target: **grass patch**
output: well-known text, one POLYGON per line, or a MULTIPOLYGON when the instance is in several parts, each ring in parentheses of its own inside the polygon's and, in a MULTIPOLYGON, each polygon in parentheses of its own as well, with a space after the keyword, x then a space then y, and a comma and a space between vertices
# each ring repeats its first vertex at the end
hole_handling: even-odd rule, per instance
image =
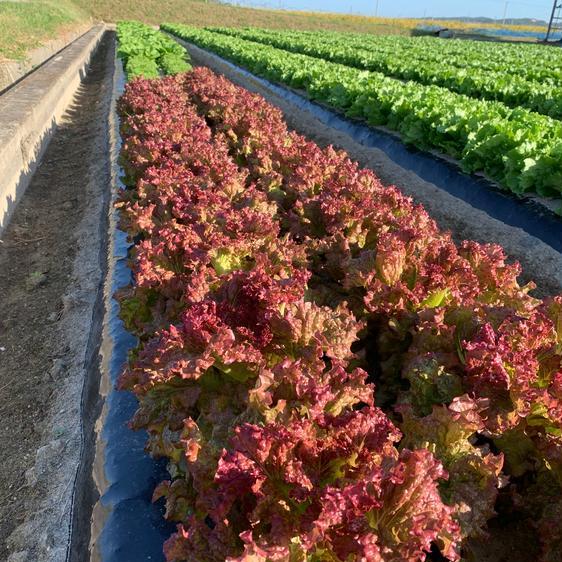
POLYGON ((0 59, 13 59, 20 60, 24 58, 27 51, 41 45, 44 41, 55 37, 60 33, 73 27, 87 18, 83 11, 68 0, 56 0, 52 1, 42 0, 30 1, 0 1, 0 59))

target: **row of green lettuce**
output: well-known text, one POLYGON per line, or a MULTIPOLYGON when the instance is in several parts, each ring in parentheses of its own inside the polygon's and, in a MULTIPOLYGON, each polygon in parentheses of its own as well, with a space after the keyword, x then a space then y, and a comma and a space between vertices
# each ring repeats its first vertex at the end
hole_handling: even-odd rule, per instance
POLYGON ((132 79, 136 77, 154 78, 164 75, 171 75, 186 71, 191 68, 187 51, 175 41, 162 32, 140 22, 132 21, 122 21, 117 24, 117 37, 119 42, 118 55, 123 61, 128 78, 132 79))
MULTIPOLYGON (((375 53, 394 53, 397 58, 412 57, 422 62, 437 62, 462 68, 492 71, 499 71, 512 75, 521 76, 528 80, 546 80, 554 84, 562 85, 562 51, 536 44, 501 43, 451 39, 446 41, 432 37, 386 36, 361 33, 346 33, 330 31, 323 31, 320 36, 320 40, 333 42, 343 40, 352 47, 375 53)), ((313 40, 318 40, 318 31, 299 31, 294 32, 313 40)))
POLYGON ((521 76, 528 80, 546 80, 562 86, 562 52, 558 49, 552 49, 539 44, 485 42, 460 39, 443 40, 435 37, 379 36, 355 33, 345 34, 332 32, 330 36, 344 36, 359 46, 370 49, 394 49, 399 56, 413 54, 421 59, 436 62, 440 61, 446 64, 469 69, 499 71, 516 76, 521 76))
POLYGON ((520 55, 509 56, 505 53, 489 53, 490 58, 506 57, 497 68, 491 69, 472 66, 464 67, 458 65, 471 60, 483 61, 473 51, 475 42, 463 41, 462 57, 453 58, 444 55, 438 43, 419 42, 412 38, 406 38, 410 43, 394 37, 384 42, 345 34, 332 34, 321 32, 284 31, 250 28, 242 29, 214 27, 207 30, 265 44, 292 52, 304 54, 361 69, 380 72, 385 75, 429 85, 435 84, 468 96, 500 101, 512 107, 522 106, 532 110, 558 119, 562 118, 562 97, 561 70, 554 65, 553 71, 557 76, 531 78, 525 75, 524 70, 535 65, 520 55))
POLYGON ((228 59, 269 80, 306 91, 311 99, 317 100, 343 111, 349 116, 366 120, 370 125, 383 126, 399 132, 405 142, 426 149, 436 149, 458 160, 466 172, 482 172, 516 194, 535 192, 543 196, 559 197, 562 192, 562 122, 521 108, 511 108, 499 102, 474 99, 437 86, 429 86, 394 79, 375 72, 370 72, 222 34, 187 26, 167 24, 161 27, 168 32, 228 59))
POLYGON ((521 74, 530 79, 550 79, 561 84, 562 54, 559 50, 550 48, 540 44, 474 41, 462 39, 443 40, 435 37, 380 36, 355 33, 344 35, 354 37, 356 41, 370 48, 374 48, 380 45, 387 44, 397 49, 408 50, 415 50, 419 54, 426 52, 428 59, 439 57, 448 63, 455 62, 458 66, 480 68, 491 70, 501 70, 513 74, 521 74))

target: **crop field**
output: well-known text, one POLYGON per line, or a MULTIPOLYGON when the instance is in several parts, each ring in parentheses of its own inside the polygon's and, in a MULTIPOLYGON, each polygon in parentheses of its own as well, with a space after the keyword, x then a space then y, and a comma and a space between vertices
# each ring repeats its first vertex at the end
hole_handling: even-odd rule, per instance
MULTIPOLYGON (((561 298, 537 300, 517 280, 520 271, 495 244, 454 243, 421 208, 340 153, 321 148, 289 130, 275 107, 207 70, 199 70, 155 82, 133 81, 119 104, 124 138, 122 158, 128 186, 119 203, 128 235, 142 240, 133 251, 135 285, 120 295, 121 310, 127 326, 143 342, 120 379, 120 388, 133 390, 141 403, 133 427, 149 431, 148 451, 169 458, 175 478, 160 485, 154 496, 166 498, 166 514, 180 526, 164 547, 167 560, 422 560, 437 555, 452 561, 471 556, 471 540, 483 537, 507 482, 526 476, 516 489, 522 506, 536 514, 544 561, 555 559, 560 539, 551 526, 561 507, 540 499, 560 485, 556 458, 562 431, 557 386, 560 375, 561 298)), ((163 28, 222 54, 259 74, 330 97, 336 87, 347 87, 339 50, 329 50, 346 40, 341 35, 315 41, 317 34, 219 30, 212 32, 167 25, 163 28), (282 44, 297 55, 277 50, 282 44)), ((387 82, 388 105, 409 93, 420 114, 427 87, 391 81, 381 75, 351 82, 361 74, 350 68, 349 85, 359 98, 387 82)), ((465 102, 478 136, 472 107, 493 112, 512 128, 516 110, 466 97, 465 102)), ((521 118, 552 126, 553 149, 560 140, 556 120, 521 109, 521 118)), ((351 45, 346 51, 356 67, 369 65, 351 45)), ((559 181, 531 187, 553 196, 560 185, 559 181)), ((393 38, 372 43, 375 59, 377 46, 409 44, 393 38)), ((452 118, 434 96, 432 114, 452 118)), ((525 170, 512 169, 513 178, 522 183, 525 170)), ((437 43, 434 54, 421 47, 427 60, 439 56, 437 43)), ((412 106, 400 110, 415 119, 412 106)), ((513 46, 505 54, 518 56, 513 46)), ((460 97, 450 93, 451 105, 460 97)))
POLYGON ((191 68, 187 61, 187 54, 181 46, 170 38, 147 25, 139 22, 123 22, 118 26, 117 37, 119 44, 118 54, 123 61, 125 70, 130 80, 139 76, 147 78, 157 78, 162 74, 175 74, 186 71, 191 68))
MULTIPOLYGON (((311 97, 343 111, 349 116, 361 118, 373 125, 383 125, 400 133, 405 141, 423 148, 437 149, 460 161, 466 171, 484 173, 515 193, 534 192, 546 196, 558 196, 562 191, 562 121, 520 106, 511 107, 502 102, 479 99, 487 95, 480 92, 476 83, 472 88, 473 96, 458 93, 445 87, 411 80, 398 79, 379 72, 366 72, 358 67, 369 66, 359 52, 354 67, 341 63, 338 49, 300 43, 302 50, 314 51, 315 56, 299 53, 299 43, 288 38, 286 44, 276 33, 260 42, 239 37, 237 31, 228 34, 175 25, 165 25, 164 29, 221 55, 266 78, 307 92, 311 97), (269 46, 270 43, 289 45, 290 50, 269 46)), ((545 86, 538 102, 546 113, 557 114, 556 105, 560 103, 558 79, 554 75, 550 86, 545 86)), ((468 72, 452 65, 449 72, 462 83, 461 75, 468 72)), ((556 61, 562 60, 562 55, 556 50, 552 55, 556 61)), ((532 82, 527 82, 527 93, 531 98, 532 82)), ((440 45, 436 43, 435 57, 439 56, 440 45)), ((528 47, 510 46, 506 50, 522 48, 528 47)), ((506 91, 511 87, 511 81, 507 81, 506 91)), ((500 94, 509 99, 509 92, 500 94)), ((260 37, 269 35, 257 32, 260 37)), ((425 61, 417 67, 424 68, 425 61)), ((391 74, 401 73, 395 69, 391 74)))
POLYGON ((210 28, 211 31, 269 45, 278 48, 365 70, 379 72, 388 76, 429 85, 437 85, 468 96, 500 101, 514 107, 521 106, 559 119, 562 115, 561 87, 562 83, 562 57, 555 50, 545 53, 541 46, 524 46, 503 45, 491 47, 486 44, 471 43, 449 44, 434 38, 414 39, 403 37, 366 37, 362 35, 310 32, 267 31, 258 29, 244 30, 224 28, 210 28))
POLYGON ((0 162, 17 186, 1 178, 0 294, 7 312, 0 320, 0 419, 21 433, 0 434, 5 450, 0 473, 0 558, 13 562, 24 560, 142 562, 562 562, 562 51, 555 47, 312 29, 236 27, 217 20, 209 27, 174 23, 148 24, 168 16, 169 2, 163 2, 162 13, 118 21, 115 29, 99 24, 0 96, 0 128, 17 138, 16 149, 0 133, 0 162), (19 111, 26 116, 47 115, 36 142, 19 111), (50 115, 45 107, 68 97, 65 113, 50 115), (25 149, 37 142, 27 161, 25 149))

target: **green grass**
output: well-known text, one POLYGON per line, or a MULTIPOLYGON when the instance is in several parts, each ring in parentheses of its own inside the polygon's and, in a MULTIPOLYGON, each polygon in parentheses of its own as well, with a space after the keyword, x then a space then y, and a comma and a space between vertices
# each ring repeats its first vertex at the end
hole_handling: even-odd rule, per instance
POLYGON ((69 30, 88 19, 86 13, 69 0, 51 0, 7 1, 1 0, 0 5, 0 59, 23 59, 27 51, 36 47, 65 31, 69 30))

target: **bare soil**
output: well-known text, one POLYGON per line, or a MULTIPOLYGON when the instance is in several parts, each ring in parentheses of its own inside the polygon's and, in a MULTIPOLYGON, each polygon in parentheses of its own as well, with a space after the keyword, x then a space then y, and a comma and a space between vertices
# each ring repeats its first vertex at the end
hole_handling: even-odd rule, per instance
POLYGON ((68 543, 76 471, 82 455, 81 396, 91 358, 88 349, 93 316, 102 282, 105 258, 104 243, 109 187, 109 162, 107 132, 113 61, 113 37, 106 33, 93 59, 89 71, 54 136, 0 243, 0 452, 0 560, 64 560, 68 543))

